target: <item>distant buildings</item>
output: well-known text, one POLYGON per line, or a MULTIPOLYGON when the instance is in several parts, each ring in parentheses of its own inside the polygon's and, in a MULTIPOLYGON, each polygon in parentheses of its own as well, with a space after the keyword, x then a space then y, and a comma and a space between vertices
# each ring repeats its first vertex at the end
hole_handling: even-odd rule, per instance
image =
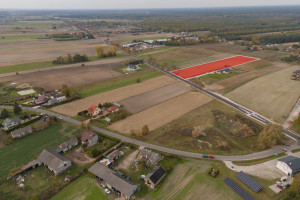
POLYGON ((21 124, 21 119, 18 117, 11 119, 7 118, 3 121, 2 125, 4 128, 4 130, 8 130, 20 124, 21 124))
POLYGON ((292 80, 296 80, 297 79, 300 77, 300 70, 296 70, 298 71, 294 71, 291 77, 292 80))

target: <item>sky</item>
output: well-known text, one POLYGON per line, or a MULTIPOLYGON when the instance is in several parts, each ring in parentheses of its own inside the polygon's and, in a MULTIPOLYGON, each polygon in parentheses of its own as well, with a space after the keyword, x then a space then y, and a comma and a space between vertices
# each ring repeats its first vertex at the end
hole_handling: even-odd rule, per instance
POLYGON ((144 8, 194 8, 217 7, 225 7, 248 6, 262 6, 295 5, 300 5, 300 0, 239 0, 3 0, 0 4, 0 9, 7 9, 5 8, 14 9, 121 9, 144 8))

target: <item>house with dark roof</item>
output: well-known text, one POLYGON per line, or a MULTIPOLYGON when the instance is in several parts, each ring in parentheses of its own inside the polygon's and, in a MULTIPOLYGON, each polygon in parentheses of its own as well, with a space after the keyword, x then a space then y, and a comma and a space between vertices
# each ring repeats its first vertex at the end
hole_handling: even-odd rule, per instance
POLYGON ((293 177, 298 173, 300 172, 300 158, 292 156, 288 156, 278 159, 276 167, 286 174, 291 177, 293 177))
POLYGON ((138 158, 140 160, 141 160, 145 161, 147 166, 149 166, 157 164, 160 159, 160 155, 157 153, 152 151, 145 148, 141 150, 139 155, 138 158))
POLYGON ((50 171, 54 172, 55 175, 61 174, 62 173, 72 166, 72 164, 70 160, 53 150, 46 150, 45 148, 36 160, 39 164, 39 165, 43 165, 42 164, 47 167, 50 171))
POLYGON ((120 194, 123 198, 128 199, 138 190, 138 185, 129 180, 120 174, 102 164, 98 162, 91 167, 88 171, 96 176, 96 178, 100 180, 103 185, 104 185, 115 192, 120 194))
POLYGON ((4 130, 8 130, 20 124, 21 124, 21 119, 18 117, 11 119, 7 118, 3 121, 2 125, 4 128, 4 130))
POLYGON ((144 179, 145 183, 145 184, 149 186, 150 188, 154 189, 157 185, 164 177, 166 173, 165 172, 163 168, 158 166, 156 166, 149 174, 148 173, 144 179))
POLYGON ((33 100, 34 104, 39 105, 45 103, 49 100, 47 96, 43 94, 44 95, 39 95, 38 97, 34 97, 33 100))
POLYGON ((97 145, 98 139, 98 135, 96 133, 88 131, 87 131, 83 133, 81 138, 82 144, 86 144, 87 149, 88 148, 95 145, 96 143, 97 145))
POLYGON ((70 140, 61 144, 60 145, 58 149, 61 150, 56 152, 60 153, 64 153, 69 150, 76 146, 77 144, 78 146, 78 140, 75 136, 75 138, 73 138, 70 140))
POLYGON ((132 64, 129 64, 127 68, 128 71, 137 71, 139 69, 136 65, 132 64))
POLYGON ((17 129, 11 132, 12 139, 13 138, 15 138, 25 136, 27 134, 33 133, 32 132, 32 130, 30 126, 28 126, 23 128, 17 129))

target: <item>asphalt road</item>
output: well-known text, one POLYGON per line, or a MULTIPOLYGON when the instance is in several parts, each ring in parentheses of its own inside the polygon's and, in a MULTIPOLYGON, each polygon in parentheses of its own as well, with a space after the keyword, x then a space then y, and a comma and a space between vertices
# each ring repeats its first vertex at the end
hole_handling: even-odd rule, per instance
MULTIPOLYGON (((156 65, 153 64, 148 62, 149 61, 144 61, 144 63, 145 63, 160 71, 185 83, 191 86, 197 90, 202 92, 220 101, 237 109, 242 112, 249 117, 254 119, 264 124, 268 124, 273 123, 273 122, 262 116, 255 113, 248 109, 243 107, 232 101, 226 98, 214 93, 199 86, 193 83, 188 80, 182 78, 166 70, 162 69, 156 65)), ((291 131, 287 129, 283 129, 283 132, 289 137, 295 140, 297 145, 300 145, 300 137, 296 134, 292 133, 291 131)), ((141 58, 133 54, 127 52, 120 48, 118 49, 127 55, 131 56, 136 59, 141 60, 143 60, 141 58)))
MULTIPOLYGON (((202 154, 183 151, 168 148, 144 142, 121 135, 115 133, 110 131, 93 126, 90 127, 94 130, 94 131, 99 132, 108 136, 119 139, 119 140, 138 145, 139 146, 143 146, 148 148, 157 150, 159 151, 177 155, 194 158, 202 158, 202 154)), ((260 158, 264 157, 278 153, 283 151, 283 147, 289 150, 300 148, 300 146, 296 145, 291 145, 293 146, 278 146, 272 149, 271 149, 264 151, 246 155, 230 156, 222 156, 216 155, 214 160, 229 161, 244 160, 248 160, 260 158)), ((65 121, 79 126, 82 122, 76 120, 69 117, 63 116, 63 115, 46 110, 36 108, 28 107, 22 107, 23 110, 46 114, 50 116, 54 116, 61 119, 65 121)), ((11 106, 0 106, 0 108, 5 109, 13 109, 13 107, 11 106)))

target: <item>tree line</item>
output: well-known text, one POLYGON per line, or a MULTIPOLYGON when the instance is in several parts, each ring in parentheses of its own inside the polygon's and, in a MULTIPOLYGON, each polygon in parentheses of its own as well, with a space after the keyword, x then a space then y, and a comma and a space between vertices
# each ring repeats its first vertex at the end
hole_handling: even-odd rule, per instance
POLYGON ((73 55, 69 54, 68 55, 64 57, 62 56, 57 57, 56 59, 51 62, 54 64, 70 64, 75 63, 88 61, 88 56, 86 54, 80 55, 81 54, 76 54, 72 56, 73 55))
POLYGON ((107 50, 106 50, 104 46, 98 46, 94 49, 96 49, 96 52, 98 56, 98 58, 111 57, 115 56, 117 55, 117 51, 118 51, 117 47, 113 45, 114 46, 109 46, 107 50))

